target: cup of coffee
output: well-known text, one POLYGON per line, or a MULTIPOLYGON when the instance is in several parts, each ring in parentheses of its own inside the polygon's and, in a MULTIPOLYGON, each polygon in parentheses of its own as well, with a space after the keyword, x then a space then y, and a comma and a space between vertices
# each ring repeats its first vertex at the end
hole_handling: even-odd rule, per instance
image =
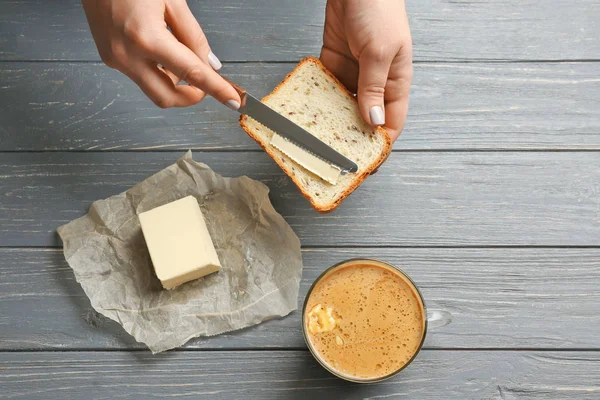
POLYGON ((302 317, 303 332, 308 348, 319 363, 334 375, 349 381, 361 383, 377 382, 392 377, 408 366, 420 351, 427 331, 427 311, 421 294, 414 282, 401 270, 387 263, 371 259, 351 259, 332 266, 319 276, 310 288, 304 303, 302 317))

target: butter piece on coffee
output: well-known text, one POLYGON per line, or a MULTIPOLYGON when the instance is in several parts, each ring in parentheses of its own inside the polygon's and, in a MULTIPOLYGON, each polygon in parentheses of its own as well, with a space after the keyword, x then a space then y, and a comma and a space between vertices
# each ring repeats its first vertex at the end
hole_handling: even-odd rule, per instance
POLYGON ((221 267, 217 254, 196 198, 191 195, 181 199, 139 214, 139 220, 155 271, 164 288, 171 289, 184 283, 204 276, 219 271, 221 267))
POLYGON ((337 321, 333 314, 333 307, 325 307, 321 304, 317 304, 312 308, 308 314, 309 321, 308 328, 309 332, 313 334, 319 333, 330 332, 336 327, 337 321))

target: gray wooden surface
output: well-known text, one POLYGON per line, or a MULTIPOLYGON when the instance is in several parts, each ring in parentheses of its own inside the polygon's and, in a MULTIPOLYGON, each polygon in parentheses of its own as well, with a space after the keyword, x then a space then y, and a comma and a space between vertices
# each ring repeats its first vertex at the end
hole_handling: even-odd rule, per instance
MULTIPOLYGON (((267 184, 271 190, 270 197, 277 210, 287 219, 305 246, 441 246, 499 245, 538 246, 595 246, 600 244, 600 155, 595 152, 420 152, 396 153, 369 179, 333 213, 322 215, 315 212, 293 184, 267 155, 262 152, 196 152, 194 158, 209 165, 216 171, 228 176, 248 175, 267 184)), ((83 214, 94 200, 122 192, 156 171, 173 163, 184 152, 153 152, 131 153, 43 152, 39 153, 5 153, 0 168, 0 189, 4 194, 0 208, 0 241, 6 246, 60 246, 55 228, 83 214)))
MULTIPOLYGON (((600 399, 600 293, 600 3, 594 0, 529 2, 419 0, 408 4, 415 49, 415 73, 408 124, 389 161, 334 213, 321 216, 312 211, 291 183, 238 127, 235 115, 210 99, 191 109, 157 110, 126 77, 101 65, 78 0, 0 0, 0 398, 22 399, 208 398, 535 399, 600 399), (154 357, 117 325, 94 312, 64 260, 55 228, 85 213, 91 202, 120 192, 178 159, 190 147, 195 157, 227 176, 246 174, 269 185, 271 200, 301 238, 305 268, 298 301, 300 305, 312 280, 329 265, 349 257, 378 257, 404 268, 420 285, 430 309, 447 312, 453 322, 429 332, 423 353, 401 375, 383 383, 360 386, 335 379, 313 361, 303 344, 297 311, 287 317, 214 338, 194 340, 178 350, 154 357)), ((318 55, 322 32, 324 0, 189 0, 216 53, 226 63, 222 71, 259 96, 267 93, 304 55, 318 55)))
POLYGON ((597 399, 600 393, 598 379, 600 358, 597 352, 473 351, 423 351, 410 367, 394 379, 370 385, 360 385, 343 382, 326 372, 304 351, 279 351, 219 352, 176 352, 155 356, 139 352, 45 353, 2 353, 0 359, 0 383, 7 398, 61 400, 70 396, 78 398, 185 398, 218 399, 244 398, 271 399, 300 399, 315 398, 338 399, 384 398, 437 399, 441 400, 473 398, 482 399, 564 399, 568 398, 597 399))
MULTIPOLYGON (((411 112, 401 139, 395 146, 396 150, 453 149, 518 149, 600 150, 600 95, 600 63, 543 63, 487 64, 427 63, 415 65, 415 76, 411 96, 411 112)), ((234 112, 210 99, 193 108, 162 110, 154 106, 127 77, 98 63, 0 63, 0 117, 3 123, 0 127, 0 151, 22 150, 161 150, 188 149, 255 150, 259 147, 238 126, 234 112)), ((225 64, 222 72, 258 96, 266 95, 292 68, 294 64, 225 64)))
MULTIPOLYGON (((310 285, 325 267, 349 258, 362 257, 378 258, 403 268, 419 285, 430 309, 450 313, 452 323, 431 331, 425 342, 425 348, 515 348, 598 349, 598 337, 600 293, 597 288, 600 277, 600 249, 524 249, 373 248, 321 249, 303 249, 304 271, 300 289, 299 308, 310 285)), ((59 350, 66 343, 79 350, 143 348, 124 332, 118 324, 95 313, 64 259, 60 249, 0 249, 6 277, 1 284, 0 309, 6 309, 0 322, 0 350, 59 350)), ((184 346, 189 349, 257 348, 298 349, 305 348, 300 329, 300 315, 297 311, 285 318, 266 322, 253 328, 208 339, 197 339, 184 346)))
MULTIPOLYGON (((466 60, 565 60, 600 59, 600 27, 597 22, 600 15, 600 4, 595 0, 498 1, 440 0, 406 1, 415 48, 415 60, 461 61, 466 60)), ((307 54, 318 54, 322 35, 325 0, 193 0, 188 3, 205 30, 208 38, 217 55, 224 61, 295 61, 307 54)), ((0 0, 0 14, 3 20, 0 60, 99 60, 81 8, 79 0, 30 0, 26 1, 0 0)))

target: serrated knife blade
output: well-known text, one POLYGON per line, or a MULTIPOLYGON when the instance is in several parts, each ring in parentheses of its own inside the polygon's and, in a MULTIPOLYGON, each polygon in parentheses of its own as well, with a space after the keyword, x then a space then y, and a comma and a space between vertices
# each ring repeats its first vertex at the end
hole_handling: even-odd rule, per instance
POLYGON ((327 162, 337 167, 344 173, 353 173, 358 171, 357 164, 332 148, 322 141, 301 127, 269 107, 237 85, 229 81, 239 94, 242 101, 241 106, 238 110, 241 114, 247 115, 288 140, 327 162))
POLYGON ((340 168, 318 157, 296 145, 278 134, 274 133, 270 141, 270 145, 280 151, 292 160, 325 181, 333 185, 337 183, 338 179, 342 172, 340 168))

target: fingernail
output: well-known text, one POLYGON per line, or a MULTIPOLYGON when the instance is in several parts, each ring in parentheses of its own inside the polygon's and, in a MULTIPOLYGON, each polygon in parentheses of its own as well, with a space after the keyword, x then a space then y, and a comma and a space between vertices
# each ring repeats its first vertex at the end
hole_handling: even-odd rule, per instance
POLYGON ((234 100, 229 100, 225 102, 225 105, 230 108, 230 109, 235 111, 239 109, 241 104, 234 100))
POLYGON ((222 68, 222 64, 215 54, 211 51, 210 51, 208 55, 208 61, 211 67, 216 71, 217 71, 222 68))
POLYGON ((377 125, 384 125, 385 123, 385 118, 383 109, 379 106, 375 106, 370 109, 369 114, 371 121, 372 124, 377 125))

